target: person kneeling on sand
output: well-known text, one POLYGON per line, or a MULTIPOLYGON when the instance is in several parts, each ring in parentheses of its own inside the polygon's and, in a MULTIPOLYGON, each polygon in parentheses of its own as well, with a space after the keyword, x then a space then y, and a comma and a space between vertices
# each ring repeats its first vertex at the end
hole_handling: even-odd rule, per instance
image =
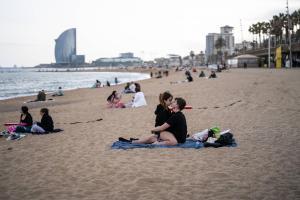
POLYGON ((121 96, 118 92, 114 90, 111 95, 107 98, 108 106, 110 108, 125 108, 125 106, 121 101, 121 96))
POLYGON ((53 131, 54 127, 52 118, 49 114, 49 110, 46 108, 42 108, 40 111, 40 115, 42 116, 41 121, 42 122, 37 122, 32 125, 31 132, 34 133, 42 133, 49 132, 53 131))
POLYGON ((143 139, 141 139, 130 141, 134 144, 147 144, 168 145, 176 145, 179 143, 184 143, 186 140, 187 132, 187 128, 186 119, 183 113, 181 112, 184 108, 186 104, 186 101, 182 98, 175 98, 175 101, 172 102, 171 106, 174 113, 171 116, 165 123, 160 126, 158 126, 151 130, 152 133, 155 133, 151 136, 143 139), (160 132, 160 134, 154 134, 158 132, 160 132))

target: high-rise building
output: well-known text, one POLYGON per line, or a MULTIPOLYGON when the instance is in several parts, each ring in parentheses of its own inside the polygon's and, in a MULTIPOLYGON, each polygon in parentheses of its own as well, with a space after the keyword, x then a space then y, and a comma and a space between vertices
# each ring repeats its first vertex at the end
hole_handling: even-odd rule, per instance
POLYGON ((74 55, 76 55, 76 29, 74 28, 64 31, 55 41, 56 42, 55 47, 55 55, 56 63, 59 64, 64 64, 71 63, 73 54, 74 55))
POLYGON ((218 33, 209 33, 206 37, 206 48, 205 52, 206 56, 210 55, 214 55, 217 54, 217 49, 215 48, 215 44, 217 40, 220 36, 220 34, 218 33))
POLYGON ((63 32, 55 41, 56 42, 55 47, 55 54, 56 64, 68 64, 77 65, 84 64, 85 62, 85 56, 83 55, 77 55, 76 44, 76 28, 72 28, 63 32))
POLYGON ((227 26, 227 25, 220 28, 220 33, 208 33, 208 35, 206 37, 206 51, 205 49, 206 63, 210 57, 218 55, 217 54, 217 50, 215 47, 216 41, 219 39, 217 38, 221 38, 225 41, 225 45, 226 46, 222 47, 222 52, 227 54, 228 55, 232 55, 234 52, 234 37, 232 32, 233 28, 234 27, 227 26))
POLYGON ((222 27, 221 28, 221 36, 225 41, 226 46, 224 47, 223 51, 228 53, 228 55, 230 55, 234 53, 234 37, 232 31, 233 29, 234 28, 227 25, 222 27))

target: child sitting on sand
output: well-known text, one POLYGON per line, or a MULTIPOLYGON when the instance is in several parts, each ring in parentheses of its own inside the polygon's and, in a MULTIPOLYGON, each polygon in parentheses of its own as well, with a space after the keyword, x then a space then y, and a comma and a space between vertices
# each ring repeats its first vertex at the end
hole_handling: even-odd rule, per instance
POLYGON ((42 116, 41 121, 42 122, 37 122, 32 125, 31 132, 34 133, 42 133, 49 132, 53 131, 54 127, 52 118, 49 114, 49 110, 46 108, 42 108, 40 111, 40 115, 42 116))

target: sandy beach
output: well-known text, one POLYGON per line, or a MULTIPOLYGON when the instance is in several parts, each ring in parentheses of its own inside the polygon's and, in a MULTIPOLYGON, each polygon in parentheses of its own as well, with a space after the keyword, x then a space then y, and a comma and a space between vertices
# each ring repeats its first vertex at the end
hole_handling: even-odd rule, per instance
MULTIPOLYGON (((64 132, 45 135, 29 135, 18 141, 8 141, 0 137, 0 200, 41 200, 54 199, 58 200, 69 199, 79 200, 120 199, 124 200, 139 199, 158 199, 175 200, 186 199, 300 199, 300 122, 300 69, 231 69, 217 74, 217 79, 198 78, 199 72, 192 74, 194 81, 190 83, 170 84, 171 81, 185 80, 184 72, 171 72, 168 77, 139 81, 146 98, 148 105, 140 108, 110 109, 106 107, 106 97, 114 90, 122 91, 124 84, 111 87, 66 91, 64 97, 55 97, 55 101, 27 103, 35 122, 40 120, 39 111, 41 107, 48 107, 55 123, 55 128, 63 128, 64 132), (215 126, 225 129, 230 128, 238 144, 237 147, 186 149, 175 148, 169 149, 150 149, 112 150, 110 145, 120 137, 141 137, 149 134, 155 119, 154 111, 158 102, 158 95, 168 89, 175 97, 183 97, 194 109, 182 111, 186 116, 189 134, 215 126)), ((5 130, 3 123, 19 120, 20 110, 25 101, 31 100, 35 97, 24 97, 0 101, 0 129, 5 130)), ((131 100, 133 94, 124 94, 121 101, 126 102, 131 100)))

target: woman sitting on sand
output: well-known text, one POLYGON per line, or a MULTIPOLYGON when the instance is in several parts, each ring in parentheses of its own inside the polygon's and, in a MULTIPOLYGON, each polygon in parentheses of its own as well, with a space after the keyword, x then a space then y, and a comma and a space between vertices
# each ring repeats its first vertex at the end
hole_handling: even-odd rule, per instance
POLYGON ((22 106, 21 109, 21 113, 22 111, 20 118, 20 123, 24 123, 24 125, 22 126, 17 126, 16 128, 16 132, 30 132, 31 128, 33 122, 31 114, 30 115, 29 110, 27 106, 22 106))
POLYGON ((52 118, 49 114, 49 110, 46 108, 42 108, 40 111, 40 115, 42 116, 41 121, 42 122, 37 122, 32 125, 31 132, 34 133, 42 133, 49 132, 53 131, 54 127, 52 118))
POLYGON ((118 92, 114 90, 111 95, 107 98, 108 106, 110 108, 125 108, 125 106, 121 101, 121 96, 118 92))
POLYGON ((136 92, 133 98, 132 102, 129 103, 125 106, 128 107, 133 107, 131 108, 138 107, 147 105, 147 103, 143 92, 141 92, 141 89, 140 84, 136 83, 135 84, 135 92, 136 92))
POLYGON ((172 113, 169 107, 171 105, 173 98, 172 94, 169 92, 167 91, 159 95, 159 102, 160 102, 157 106, 155 112, 154 112, 156 116, 155 123, 155 127, 163 125, 171 116, 172 113))
POLYGON ((15 129, 14 131, 12 127, 9 127, 9 129, 13 130, 13 132, 25 133, 27 132, 29 133, 31 129, 32 124, 33 122, 32 117, 28 110, 29 110, 27 106, 22 106, 21 109, 20 121, 20 125, 19 125, 13 128, 15 129))

